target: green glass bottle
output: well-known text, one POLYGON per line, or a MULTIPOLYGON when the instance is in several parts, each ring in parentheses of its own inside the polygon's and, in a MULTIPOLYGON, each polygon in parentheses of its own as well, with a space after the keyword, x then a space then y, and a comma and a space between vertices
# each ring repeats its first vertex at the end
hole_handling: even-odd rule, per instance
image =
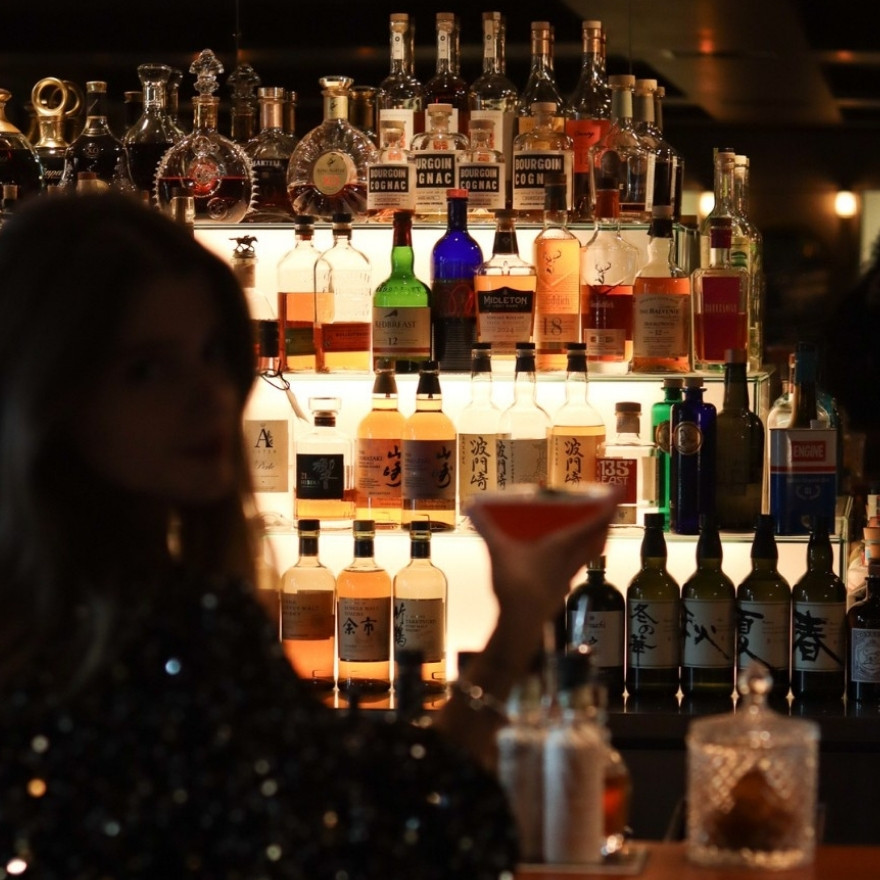
POLYGON ((697 571, 682 585, 682 650, 681 689, 685 697, 726 697, 733 695, 734 681, 736 621, 735 608, 735 585, 722 570, 723 552, 716 519, 713 515, 703 514, 700 519, 700 532, 696 552, 697 571))
POLYGON ((814 516, 811 521, 811 529, 807 552, 807 571, 792 587, 792 628, 791 689, 796 700, 811 701, 840 700, 845 690, 846 617, 846 585, 834 571, 833 551, 829 536, 829 520, 822 516, 814 516))
POLYGON ((395 211, 393 219, 393 238, 391 256, 391 275, 376 288, 373 299, 372 347, 374 367, 381 358, 391 358, 395 363, 395 373, 417 373, 421 363, 430 358, 431 321, 428 286, 416 277, 413 270, 414 258, 412 243, 412 211, 395 211))
POLYGON ((657 460, 655 469, 656 489, 654 495, 660 512, 664 518, 664 531, 669 531, 670 467, 670 411, 673 404, 682 400, 684 380, 680 377, 666 377, 663 381, 664 400, 653 403, 651 411, 651 426, 657 460))
POLYGON ((736 595, 737 625, 737 674, 742 675, 750 662, 756 660, 768 667, 773 680, 771 697, 786 698, 789 688, 789 666, 791 623, 791 587, 777 569, 778 551, 774 535, 774 518, 768 515, 759 515, 751 550, 752 570, 738 586, 736 595))
POLYGON ((641 569, 630 582, 626 596, 627 648, 626 688, 630 695, 674 696, 677 692, 679 684, 681 604, 679 586, 667 569, 667 548, 663 532, 664 518, 662 514, 651 513, 645 515, 645 529, 641 549, 641 569))

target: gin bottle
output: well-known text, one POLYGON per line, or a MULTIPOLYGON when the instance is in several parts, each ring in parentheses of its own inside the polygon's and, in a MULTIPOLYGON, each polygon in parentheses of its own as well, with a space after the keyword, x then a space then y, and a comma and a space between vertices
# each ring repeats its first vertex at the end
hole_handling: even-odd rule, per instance
POLYGON ((450 127, 452 131, 465 133, 468 129, 468 85, 459 73, 459 44, 460 34, 458 18, 453 12, 437 12, 436 17, 436 61, 435 74, 424 84, 424 100, 426 112, 432 103, 443 103, 451 105, 450 127))
POLYGON ((280 347, 284 371, 312 371, 316 369, 316 313, 315 266, 320 255, 313 243, 314 217, 310 215, 297 215, 294 219, 295 245, 286 252, 279 262, 277 270, 280 347))
POLYGON ((446 202, 446 190, 457 187, 458 165, 470 148, 467 137, 452 127, 452 105, 445 103, 435 103, 426 105, 425 113, 427 120, 426 131, 414 136, 411 144, 416 166, 416 215, 419 219, 435 221, 444 217, 446 202))
POLYGON ((423 88, 414 71, 414 42, 415 24, 407 13, 391 13, 390 18, 390 74, 380 83, 378 98, 378 115, 380 130, 384 122, 394 121, 404 128, 404 144, 410 144, 415 134, 423 130, 424 120, 422 113, 424 105, 423 88))

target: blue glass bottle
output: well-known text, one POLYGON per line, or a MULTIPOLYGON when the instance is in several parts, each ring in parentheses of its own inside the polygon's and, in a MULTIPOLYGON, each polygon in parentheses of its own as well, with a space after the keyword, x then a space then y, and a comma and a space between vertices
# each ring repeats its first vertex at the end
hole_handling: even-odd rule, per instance
POLYGON ((671 448, 670 471, 670 531, 681 534, 700 534, 700 515, 715 514, 716 450, 716 406, 703 400, 703 378, 690 376, 685 378, 684 400, 671 406, 670 413, 671 448))
POLYGON ((474 288, 474 273, 483 261, 482 249, 467 231, 468 190, 450 188, 447 192, 447 230, 434 246, 431 261, 431 329, 433 357, 444 371, 470 371, 471 353, 476 336, 476 302, 474 288))

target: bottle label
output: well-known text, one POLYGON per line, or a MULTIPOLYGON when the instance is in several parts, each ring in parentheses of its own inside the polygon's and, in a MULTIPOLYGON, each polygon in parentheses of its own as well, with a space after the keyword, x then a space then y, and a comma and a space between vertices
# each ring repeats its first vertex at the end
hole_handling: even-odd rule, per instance
MULTIPOLYGON (((570 151, 561 151, 519 151, 513 153, 513 177, 512 206, 514 210, 543 212, 545 199, 544 190, 544 175, 550 173, 565 173, 567 182, 566 205, 569 209, 572 204, 572 155, 570 151)), ((520 124, 528 117, 520 117, 520 124)))
POLYGON ((289 423, 285 420, 245 420, 243 430, 255 492, 287 492, 289 488, 289 423))
POLYGON ((860 629, 852 628, 851 633, 851 648, 849 677, 851 681, 859 683, 880 684, 880 629, 860 629))
POLYGON ((459 187, 469 191, 468 210, 483 209, 492 210, 505 208, 505 198, 504 163, 473 163, 469 162, 460 164, 458 169, 459 187))
POLYGON ((406 648, 422 651, 424 663, 436 663, 445 659, 445 604, 442 598, 424 599, 408 599, 394 598, 394 643, 396 649, 406 648))
MULTIPOLYGON (((669 285, 669 290, 633 293, 633 354, 635 358, 654 358, 658 359, 687 358, 689 349, 690 298, 686 295, 689 291, 689 279, 643 279, 644 282, 662 281, 669 285)), ((642 290, 647 286, 643 283, 642 290)))
POLYGON ((671 440, 670 423, 669 419, 664 419, 655 426, 654 431, 654 441, 658 453, 669 455, 671 451, 671 440))
POLYGON ((286 322, 284 326, 284 353, 288 358, 315 355, 316 350, 314 325, 310 322, 286 322))
POLYGON ((581 621, 578 609, 573 609, 569 614, 569 630, 572 634, 572 643, 579 645, 588 645, 591 651, 591 660, 598 667, 622 667, 624 663, 624 611, 592 611, 587 613, 586 620, 581 621))
POLYGON ((369 165, 367 169, 367 211, 396 210, 416 210, 415 167, 410 161, 401 163, 384 163, 369 165))
POLYGON ((737 642, 738 668, 743 671, 753 659, 761 662, 772 670, 787 670, 790 656, 790 602, 737 601, 737 642))
POLYGON ((338 598, 338 644, 339 660, 346 662, 381 662, 390 660, 391 616, 391 598, 387 596, 374 598, 338 598))
POLYGON ((427 360, 430 356, 430 310, 428 306, 421 307, 373 307, 373 358, 386 357, 413 360, 427 360))
POLYGON ((534 259, 537 276, 535 300, 535 340, 538 353, 553 353, 564 354, 566 343, 579 340, 580 270, 580 242, 576 239, 546 239, 539 236, 534 244, 534 259))
POLYGON ((646 669, 670 668, 679 666, 679 623, 680 609, 678 601, 628 600, 627 599, 627 612, 629 619, 628 650, 628 666, 646 669))
POLYGON ((298 499, 321 500, 342 500, 344 496, 345 478, 344 456, 340 454, 313 454, 297 453, 296 458, 296 494, 298 499))
POLYGON ((695 298, 694 331, 695 358, 697 362, 712 362, 723 363, 726 349, 747 348, 748 327, 743 276, 738 272, 733 275, 706 275, 701 278, 702 295, 695 298))
POLYGON ((517 342, 531 338, 534 324, 534 305, 535 295, 533 289, 518 289, 503 285, 504 276, 476 275, 474 281, 477 300, 478 341, 491 343, 493 354, 515 354, 515 347, 517 342))
POLYGON ((555 488, 577 488, 595 480, 597 467, 597 454, 599 446, 605 441, 604 427, 595 427, 592 433, 565 433, 565 428, 552 430, 547 443, 549 450, 549 484, 555 488))
POLYGON ((832 603, 818 603, 794 602, 792 621, 792 669, 799 672, 838 672, 843 669, 846 652, 846 602, 832 603))
POLYGON ((365 352, 370 352, 370 321, 360 321, 358 322, 341 322, 327 323, 320 325, 321 346, 324 353, 365 352))
POLYGON ((446 150, 441 152, 418 151, 414 153, 416 166, 415 187, 416 208, 420 211, 446 212, 447 202, 446 193, 448 189, 456 187, 456 161, 459 156, 459 151, 446 150))
POLYGON ((701 429, 696 422, 688 421, 682 421, 675 426, 673 430, 672 439, 673 449, 679 454, 688 456, 695 455, 699 452, 703 444, 703 434, 701 429))
POLYGON ((598 284, 588 284, 583 287, 581 308, 582 322, 582 338, 587 344, 587 362, 602 361, 600 362, 624 361, 628 359, 627 342, 632 340, 632 285, 620 284, 611 286, 598 284))
POLYGON ((402 443, 402 461, 403 469, 402 498, 404 510, 454 510, 456 485, 455 468, 455 439, 419 440, 404 439, 402 443))
POLYGON ((717 600, 704 600, 688 598, 683 600, 683 642, 682 665, 687 667, 708 668, 719 668, 734 667, 735 634, 735 607, 733 601, 717 600))
POLYGON ((573 141, 573 169, 575 173, 588 174, 591 166, 590 150, 593 146, 601 141, 610 125, 610 121, 606 119, 567 119, 565 123, 565 131, 573 141))
POLYGON ((401 441, 397 439, 383 439, 358 439, 356 449, 356 503, 358 508, 401 508, 402 463, 401 441))
POLYGON ((611 457, 597 457, 596 462, 596 469, 595 478, 597 482, 616 485, 621 493, 620 504, 635 505, 639 499, 638 486, 638 461, 634 459, 611 457))
POLYGON ((335 151, 329 151, 324 153, 315 161, 312 172, 313 179, 316 187, 321 193, 331 196, 338 195, 348 183, 357 181, 357 170, 351 157, 343 152, 335 151))
POLYGON ((497 489, 497 434, 477 434, 459 433, 457 440, 459 467, 459 504, 463 511, 466 501, 472 496, 497 489))
POLYGON ((547 482, 547 438, 529 439, 514 439, 507 437, 499 437, 497 446, 498 458, 498 488, 503 489, 515 484, 528 483, 543 485, 547 482))
POLYGON ((324 640, 333 638, 335 629, 335 596, 333 590, 302 590, 295 593, 281 593, 281 635, 283 640, 324 640))

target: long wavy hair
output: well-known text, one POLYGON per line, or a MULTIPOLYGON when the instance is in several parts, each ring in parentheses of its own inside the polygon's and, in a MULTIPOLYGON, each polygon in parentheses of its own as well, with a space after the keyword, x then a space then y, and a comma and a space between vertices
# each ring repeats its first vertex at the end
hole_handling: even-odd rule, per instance
MULTIPOLYGON (((84 680, 99 663, 135 583, 160 579, 161 571, 144 570, 144 534, 138 529, 139 499, 100 478, 77 454, 70 432, 80 404, 96 386, 106 353, 111 350, 134 299, 169 279, 198 281, 212 292, 221 323, 226 361, 243 409, 254 375, 252 336, 246 304, 240 286, 226 264, 203 247, 184 229, 153 209, 121 196, 103 194, 41 197, 30 202, 0 229, 0 688, 23 669, 47 664, 71 684, 84 680)), ((237 448, 238 484, 234 492, 212 504, 174 511, 168 534, 173 530, 176 560, 184 567, 199 573, 253 579, 255 539, 246 510, 252 492, 242 441, 237 448)))

